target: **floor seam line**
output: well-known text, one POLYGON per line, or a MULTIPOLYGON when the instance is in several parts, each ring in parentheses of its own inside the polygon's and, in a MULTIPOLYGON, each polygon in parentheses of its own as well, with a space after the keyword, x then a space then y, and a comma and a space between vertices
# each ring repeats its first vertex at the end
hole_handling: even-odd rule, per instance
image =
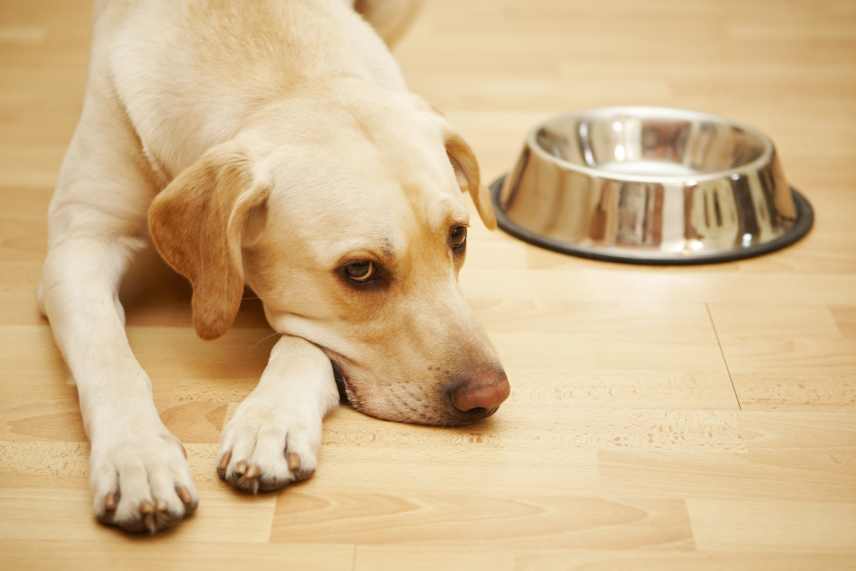
POLYGON ((736 402, 738 405, 738 410, 742 410, 742 404, 738 395, 731 370, 725 354, 719 334, 715 324, 709 304, 704 303, 706 310, 719 350, 722 360, 725 366, 736 402))

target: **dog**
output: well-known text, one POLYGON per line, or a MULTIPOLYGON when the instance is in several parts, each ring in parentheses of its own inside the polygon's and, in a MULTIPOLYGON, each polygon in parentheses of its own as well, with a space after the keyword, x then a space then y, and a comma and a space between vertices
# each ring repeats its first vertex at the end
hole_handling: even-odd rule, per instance
POLYGON ((178 523, 194 512, 198 498, 181 443, 164 426, 153 403, 150 380, 133 355, 126 336, 119 287, 133 262, 151 247, 192 285, 192 319, 197 334, 208 340, 223 335, 234 321, 246 287, 260 298, 267 321, 279 336, 259 382, 225 426, 217 469, 222 480, 243 491, 275 490, 314 474, 324 415, 346 398, 358 411, 383 419, 431 425, 464 425, 490 416, 509 395, 509 383, 495 351, 460 293, 457 275, 465 259, 470 196, 486 227, 496 224, 473 151, 441 114, 408 90, 388 47, 402 32, 414 13, 413 1, 271 0, 232 3, 225 0, 107 0, 96 3, 90 69, 81 117, 63 162, 49 210, 49 246, 37 297, 78 388, 81 413, 91 445, 90 474, 97 520, 126 530, 156 532, 178 523))

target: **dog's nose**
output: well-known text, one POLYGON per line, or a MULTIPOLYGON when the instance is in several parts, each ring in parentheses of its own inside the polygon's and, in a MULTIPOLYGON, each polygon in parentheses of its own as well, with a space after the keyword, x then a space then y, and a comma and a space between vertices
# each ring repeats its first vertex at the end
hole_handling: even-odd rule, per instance
POLYGON ((499 370, 472 376, 455 387, 450 395, 453 406, 459 411, 472 414, 481 412, 486 416, 496 410, 499 406, 510 395, 510 387, 505 371, 499 370))

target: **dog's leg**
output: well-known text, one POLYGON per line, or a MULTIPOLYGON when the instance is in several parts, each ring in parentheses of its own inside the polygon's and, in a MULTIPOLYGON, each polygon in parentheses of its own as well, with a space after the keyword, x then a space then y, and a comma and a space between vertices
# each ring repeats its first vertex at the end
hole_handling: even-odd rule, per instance
POLYGON ((177 522, 196 508, 197 496, 181 443, 164 427, 154 406, 150 380, 132 353, 124 329, 124 314, 118 298, 118 287, 137 245, 132 241, 80 237, 64 240, 50 248, 39 293, 43 308, 50 321, 54 335, 77 384, 81 411, 91 446, 91 481, 96 515, 100 521, 132 531, 156 531, 177 522))
MULTIPOLYGON (((119 299, 119 287, 134 258, 146 247, 146 216, 156 185, 140 149, 140 144, 101 73, 96 57, 81 119, 65 157, 49 213, 49 246, 39 290, 40 303, 77 386, 82 417, 91 444, 90 475, 96 515, 100 521, 132 531, 157 531, 194 512, 197 496, 181 443, 166 429, 155 408, 150 380, 132 353, 124 328, 124 311, 119 299)), ((93 55, 106 50, 93 49, 93 55)))
POLYGON ((277 489, 312 475, 317 465, 317 453, 321 440, 322 418, 340 401, 330 360, 318 347, 300 338, 283 336, 274 347, 268 364, 257 387, 241 404, 225 428, 222 440, 218 470, 219 476, 238 489, 254 492, 277 489))

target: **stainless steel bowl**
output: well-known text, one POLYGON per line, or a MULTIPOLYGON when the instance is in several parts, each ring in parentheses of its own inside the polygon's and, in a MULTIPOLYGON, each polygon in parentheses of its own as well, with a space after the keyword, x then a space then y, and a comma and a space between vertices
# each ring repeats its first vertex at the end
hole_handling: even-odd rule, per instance
POLYGON ((805 198, 788 185, 772 141, 762 133, 712 115, 671 109, 639 107, 614 107, 555 117, 536 127, 529 136, 512 174, 495 181, 491 189, 500 227, 523 240, 558 251, 586 257, 631 263, 684 264, 733 260, 763 254, 795 242, 809 231, 813 222, 813 210, 805 198))

